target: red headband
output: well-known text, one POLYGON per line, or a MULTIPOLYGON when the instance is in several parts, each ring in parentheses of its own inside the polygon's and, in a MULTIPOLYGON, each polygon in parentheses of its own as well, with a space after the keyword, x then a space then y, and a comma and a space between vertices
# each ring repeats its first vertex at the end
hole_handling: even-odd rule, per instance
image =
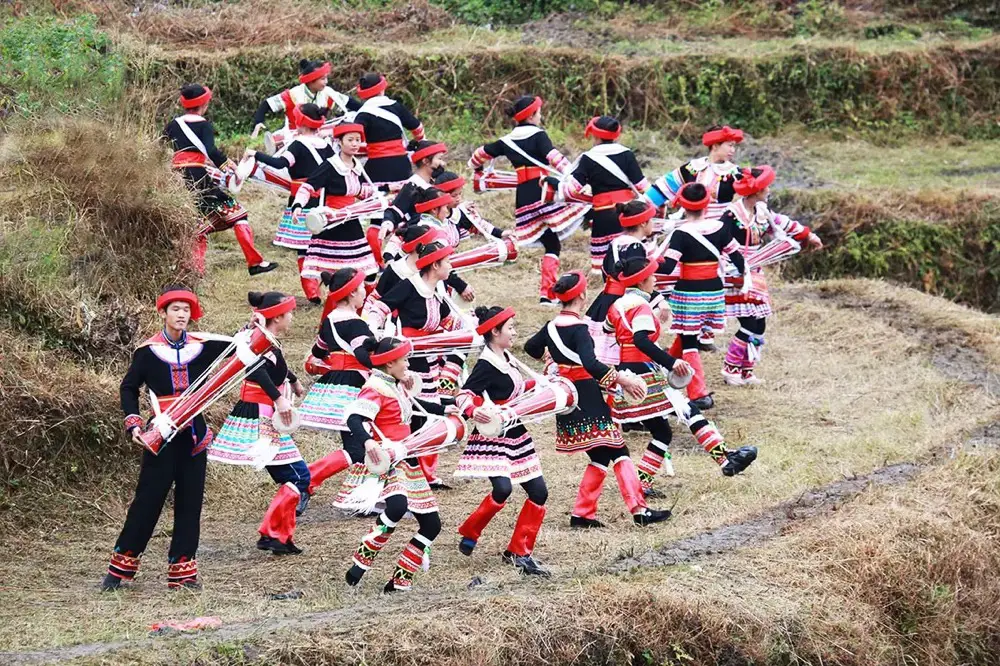
POLYGON ((368 88, 362 88, 360 82, 357 88, 358 96, 365 100, 384 93, 387 87, 387 82, 384 76, 380 75, 379 82, 368 88))
POLYGON ((543 102, 542 98, 536 96, 532 102, 526 107, 520 111, 516 112, 513 117, 515 121, 520 122, 526 119, 535 113, 542 106, 543 102))
POLYGON ((442 236, 442 233, 437 229, 433 228, 429 228, 428 231, 416 239, 409 242, 402 242, 402 248, 403 252, 409 254, 415 251, 420 244, 426 245, 442 236))
POLYGON ((587 275, 582 271, 574 271, 566 275, 576 275, 580 278, 577 284, 564 293, 559 293, 552 290, 552 294, 562 303, 567 303, 581 295, 587 290, 587 275))
POLYGON ((358 270, 355 274, 346 284, 335 290, 331 290, 329 294, 328 299, 334 302, 339 302, 345 299, 356 290, 359 285, 364 281, 366 276, 364 271, 358 270))
POLYGON ((774 169, 767 165, 756 167, 762 171, 758 176, 754 177, 750 169, 743 169, 741 178, 735 180, 733 187, 737 195, 744 197, 751 196, 762 191, 772 184, 776 177, 776 173, 774 169))
POLYGON ((370 354, 369 358, 373 366, 382 366, 405 356, 412 351, 412 342, 407 339, 403 339, 401 344, 394 348, 380 354, 370 354))
POLYGON ((630 287, 637 285, 647 278, 655 273, 658 267, 656 262, 647 260, 647 264, 637 273, 633 275, 627 276, 623 274, 616 279, 625 286, 630 287))
POLYGON ((637 214, 630 216, 625 215, 624 213, 619 215, 619 219, 620 225, 624 228, 626 228, 638 226, 650 220, 655 216, 656 210, 652 205, 647 205, 643 211, 637 214))
POLYGON ((453 253, 455 249, 453 246, 447 245, 425 256, 419 257, 416 262, 418 270, 425 268, 447 257, 453 253))
POLYGON ((713 145, 730 141, 738 143, 742 142, 744 137, 743 131, 739 129, 735 129, 728 126, 725 126, 719 129, 707 132, 703 134, 702 141, 705 146, 710 147, 713 145))
POLYGON ((421 160, 440 153, 447 153, 447 146, 443 143, 435 143, 430 146, 417 150, 411 154, 411 161, 414 165, 421 160))
POLYGON ((264 308, 254 308, 254 312, 261 315, 266 319, 272 319, 291 311, 296 308, 296 300, 294 296, 285 296, 278 304, 264 308))
POLYGON ((344 122, 334 126, 333 131, 333 137, 337 138, 349 133, 359 133, 364 141, 365 134, 363 125, 359 123, 348 123, 344 122))
POLYGON ((497 314, 483 322, 476 327, 477 334, 484 335, 493 329, 501 327, 504 323, 515 316, 515 310, 511 307, 507 307, 497 314))
POLYGON ((450 206, 456 203, 450 194, 446 193, 428 201, 416 203, 415 208, 418 213, 424 213, 433 210, 442 206, 450 206))
POLYGON ((300 82, 304 84, 312 82, 329 74, 331 70, 331 62, 325 62, 318 68, 306 74, 302 74, 298 77, 300 82))
POLYGON ((205 92, 194 98, 186 98, 182 95, 180 98, 180 104, 185 109, 194 109, 210 101, 213 95, 211 89, 206 86, 204 88, 205 92))
POLYGON ((172 302, 184 302, 190 305, 191 312, 190 317, 192 321, 200 319, 203 313, 196 295, 191 291, 184 289, 174 290, 162 294, 157 298, 156 305, 157 310, 166 309, 172 302))
POLYGON ((442 192, 449 193, 459 190, 463 187, 466 181, 463 177, 459 176, 459 177, 446 181, 440 182, 435 184, 434 187, 442 192))
POLYGON ((296 106, 293 113, 297 126, 302 126, 314 129, 318 129, 323 126, 325 122, 325 118, 314 119, 306 115, 302 112, 301 107, 296 106))
POLYGON ((698 211, 706 209, 710 202, 710 197, 707 192, 703 198, 699 200, 689 200, 683 196, 683 187, 674 198, 670 206, 677 208, 679 206, 689 211, 698 211))
POLYGON ((613 131, 604 129, 597 127, 596 123, 601 117, 593 117, 589 122, 584 133, 584 137, 591 136, 605 140, 615 141, 619 138, 622 132, 621 124, 618 129, 613 131))

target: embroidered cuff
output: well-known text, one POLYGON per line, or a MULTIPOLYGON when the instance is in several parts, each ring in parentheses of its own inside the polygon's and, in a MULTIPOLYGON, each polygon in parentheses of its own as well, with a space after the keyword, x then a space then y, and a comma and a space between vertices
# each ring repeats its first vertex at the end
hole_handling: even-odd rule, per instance
POLYGON ((125 417, 124 422, 124 428, 126 433, 130 433, 132 429, 136 428, 140 428, 144 425, 144 421, 140 416, 132 414, 125 417))
POLYGON ((618 379, 618 371, 614 368, 610 368, 606 375, 601 379, 599 381, 600 386, 604 389, 607 389, 616 384, 618 379))

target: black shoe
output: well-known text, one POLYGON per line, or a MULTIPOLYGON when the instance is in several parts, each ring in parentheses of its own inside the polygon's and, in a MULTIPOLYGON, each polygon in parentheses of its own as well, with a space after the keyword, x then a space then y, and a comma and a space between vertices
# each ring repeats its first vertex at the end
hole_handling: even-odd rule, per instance
POLYGON ((702 411, 708 410, 713 408, 715 403, 711 393, 700 398, 690 401, 690 403, 702 411))
POLYGON ((699 350, 703 352, 710 353, 718 352, 718 348, 713 341, 713 343, 705 343, 699 341, 698 346, 699 350))
POLYGON ((591 519, 574 516, 571 516, 570 525, 571 528, 584 529, 596 529, 606 527, 603 523, 595 519, 591 519))
POLYGON ((655 499, 661 499, 666 497, 664 493, 654 488, 651 487, 643 490, 643 496, 648 499, 650 498, 655 499))
POLYGON ((429 483, 429 487, 433 490, 451 490, 452 487, 440 479, 433 482, 429 483))
POLYGON ((633 520, 636 525, 641 526, 646 526, 668 520, 671 516, 671 510, 660 510, 647 508, 643 513, 633 515, 633 520))
POLYGON ((259 264, 254 266, 248 267, 248 272, 250 276, 254 276, 272 271, 278 268, 277 262, 263 261, 259 264))
POLYGON ((555 306, 561 303, 556 299, 552 299, 543 297, 539 297, 539 304, 547 306, 555 306))
POLYGON ((360 582, 365 572, 365 570, 355 564, 345 573, 345 581, 350 586, 357 586, 360 582))
POLYGON ((410 588, 398 588, 394 585, 392 580, 389 580, 383 588, 383 594, 390 594, 398 592, 408 592, 410 588))
POLYGON ((109 573, 107 573, 103 579, 99 587, 102 592, 110 591, 114 591, 127 588, 122 579, 109 573))
POLYGON ((308 492, 302 492, 296 509, 296 516, 300 516, 304 514, 309 504, 311 496, 308 492))
POLYGON ((523 575, 533 575, 545 577, 550 577, 550 572, 540 566, 533 559, 530 554, 522 556, 513 554, 509 551, 505 551, 502 556, 503 562, 514 565, 523 575))
POLYGON ((322 300, 321 298, 317 296, 318 297, 313 297, 308 299, 308 302, 315 305, 321 305, 323 301, 322 300))
POLYGON ((275 555, 301 554, 303 550, 295 546, 291 540, 286 544, 272 537, 261 536, 257 543, 257 549, 269 551, 275 555))
POLYGON ((752 446, 745 446, 733 451, 729 451, 725 454, 726 460, 721 469, 723 474, 728 477, 734 476, 742 472, 754 462, 757 457, 758 451, 756 447, 752 446))
POLYGON ((174 591, 181 590, 199 591, 203 589, 202 584, 196 580, 188 580, 178 584, 180 585, 169 586, 169 589, 174 591))
POLYGON ((471 556, 477 544, 477 541, 473 539, 467 537, 463 537, 460 542, 458 546, 459 551, 464 555, 471 556))

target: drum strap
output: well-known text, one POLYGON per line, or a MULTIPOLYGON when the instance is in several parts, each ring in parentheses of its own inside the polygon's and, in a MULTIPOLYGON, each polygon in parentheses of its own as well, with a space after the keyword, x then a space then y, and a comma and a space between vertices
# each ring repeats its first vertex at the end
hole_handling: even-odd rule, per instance
POLYGON ((550 321, 547 326, 547 332, 553 344, 560 353, 571 362, 577 365, 582 365, 582 361, 580 356, 566 345, 558 333, 558 329, 554 321, 550 321))
POLYGON ((192 143, 193 147, 207 157, 208 157, 207 149, 205 145, 182 118, 178 117, 175 120, 186 138, 192 143))

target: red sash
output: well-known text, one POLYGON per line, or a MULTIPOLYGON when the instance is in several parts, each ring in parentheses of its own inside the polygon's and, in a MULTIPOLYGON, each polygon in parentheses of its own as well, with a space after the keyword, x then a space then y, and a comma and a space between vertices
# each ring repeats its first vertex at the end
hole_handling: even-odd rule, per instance
POLYGON ((644 353, 633 344, 622 344, 620 352, 620 362, 625 363, 647 363, 651 361, 650 357, 644 353))
POLYGON ((240 400, 247 402, 266 405, 273 406, 273 400, 267 394, 260 385, 254 382, 246 381, 241 385, 240 400))
POLYGON ((204 167, 207 163, 207 159, 205 155, 198 151, 190 150, 181 150, 174 153, 172 160, 172 168, 177 169, 187 167, 204 167))
POLYGON ((393 140, 367 143, 368 158, 382 158, 400 156, 405 156, 407 152, 401 139, 395 139, 393 140))
POLYGON ((709 263, 680 263, 680 280, 706 280, 718 278, 718 262, 711 262, 709 263))
POLYGON ((617 280, 609 277, 605 283, 603 292, 606 294, 616 296, 622 296, 625 292, 625 286, 617 280))
POLYGON ((590 379, 593 379, 589 372, 582 366, 574 366, 559 364, 558 367, 558 374, 562 377, 566 378, 572 381, 582 381, 590 379))
POLYGON ((630 190, 623 189, 606 192, 594 195, 592 203, 593 207, 598 210, 614 207, 617 203, 626 203, 634 199, 634 193, 630 190))
POLYGON ((516 171, 517 173, 517 182, 520 184, 531 181, 536 181, 543 176, 547 175, 547 171, 539 167, 530 166, 526 167, 518 167, 516 171))

